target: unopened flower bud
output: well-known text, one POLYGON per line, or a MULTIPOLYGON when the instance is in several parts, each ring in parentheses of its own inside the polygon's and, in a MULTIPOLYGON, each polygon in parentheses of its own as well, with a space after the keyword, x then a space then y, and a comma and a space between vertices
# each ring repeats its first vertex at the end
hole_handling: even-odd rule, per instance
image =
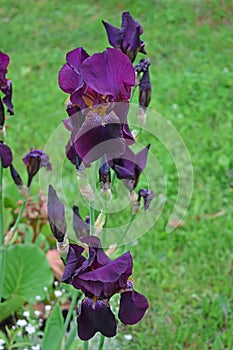
POLYGON ((0 130, 3 130, 4 126, 5 118, 4 108, 1 98, 0 101, 0 130))
POLYGON ((130 199, 130 203, 132 210, 133 214, 137 214, 140 210, 141 204, 140 206, 140 202, 138 202, 138 197, 135 191, 130 191, 132 192, 129 192, 130 199))
POLYGON ((140 82, 139 93, 139 105, 143 107, 147 108, 150 102, 151 98, 151 85, 150 80, 149 71, 145 71, 147 72, 144 72, 140 82))
POLYGON ((20 187, 23 185, 22 179, 21 178, 19 174, 16 170, 12 164, 10 166, 11 175, 15 184, 20 187))
POLYGON ((50 226, 52 232, 54 236, 59 243, 63 243, 65 238, 66 231, 66 227, 65 212, 64 206, 60 201, 57 195, 55 190, 52 185, 49 185, 48 196, 48 219, 50 226))
POLYGON ((57 250, 60 255, 63 259, 66 259, 67 256, 69 251, 69 241, 67 237, 65 235, 63 242, 59 242, 59 241, 56 242, 57 250))
POLYGON ((154 197, 154 195, 155 195, 153 191, 149 189, 140 189, 138 193, 138 201, 140 204, 141 198, 142 196, 144 200, 144 210, 147 210, 149 207, 150 203, 154 197))

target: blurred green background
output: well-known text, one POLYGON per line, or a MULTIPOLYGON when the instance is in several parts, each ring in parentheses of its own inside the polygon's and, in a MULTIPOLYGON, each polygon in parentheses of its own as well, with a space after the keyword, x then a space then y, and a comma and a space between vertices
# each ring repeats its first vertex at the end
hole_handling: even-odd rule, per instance
MULTIPOLYGON (((162 167, 166 178, 167 201, 161 216, 155 226, 134 245, 128 246, 135 260, 134 271, 135 289, 147 295, 150 302, 150 308, 143 321, 132 327, 119 327, 120 331, 116 339, 109 343, 109 349, 159 350, 176 349, 233 349, 233 308, 232 285, 233 243, 232 204, 233 169, 232 148, 233 113, 232 104, 233 81, 232 60, 233 35, 232 24, 233 2, 229 0, 202 0, 114 1, 25 1, 2 0, 0 4, 0 49, 11 57, 7 77, 13 80, 13 101, 16 115, 8 120, 7 142, 12 148, 17 168, 23 173, 24 167, 21 159, 30 147, 44 148, 53 132, 65 117, 64 102, 67 96, 59 89, 57 82, 58 72, 65 61, 65 53, 82 45, 90 55, 102 51, 109 45, 101 19, 120 28, 122 11, 127 11, 143 25, 144 32, 142 36, 151 63, 152 99, 150 107, 171 122, 183 139, 191 157, 194 171, 194 187, 192 200, 182 226, 169 234, 164 231, 177 195, 177 177, 175 164, 161 145, 152 146, 152 150, 162 167), (130 341, 123 335, 133 335, 130 341)), ((142 143, 147 144, 146 134, 142 134, 142 143)), ((148 119, 148 129, 153 121, 148 119)), ((136 62, 144 56, 138 56, 136 62)))

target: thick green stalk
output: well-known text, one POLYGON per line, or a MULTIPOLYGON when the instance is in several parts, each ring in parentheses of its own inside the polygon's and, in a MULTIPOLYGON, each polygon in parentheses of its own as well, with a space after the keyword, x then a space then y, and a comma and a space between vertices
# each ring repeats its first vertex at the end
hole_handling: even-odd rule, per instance
POLYGON ((65 322, 64 328, 64 332, 66 332, 69 324, 72 317, 75 305, 76 305, 77 299, 79 295, 79 291, 76 289, 74 289, 74 290, 71 303, 67 316, 65 322))
POLYGON ((22 217, 27 201, 26 197, 25 199, 24 199, 19 212, 15 222, 10 231, 13 233, 16 232, 17 229, 22 217))
POLYGON ((102 350, 104 345, 105 340, 105 336, 101 334, 100 336, 100 340, 98 350, 102 350))
POLYGON ((126 229, 120 237, 118 241, 118 245, 122 243, 122 241, 125 237, 129 230, 136 215, 137 214, 132 214, 129 222, 126 228, 126 229))
POLYGON ((89 345, 88 341, 84 341, 83 344, 83 350, 88 350, 89 346, 89 345))

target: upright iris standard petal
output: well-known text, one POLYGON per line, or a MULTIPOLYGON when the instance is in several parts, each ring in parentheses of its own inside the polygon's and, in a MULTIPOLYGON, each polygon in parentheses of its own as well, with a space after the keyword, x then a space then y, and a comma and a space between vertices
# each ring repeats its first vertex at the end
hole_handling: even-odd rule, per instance
POLYGON ((131 63, 128 58, 117 49, 109 48, 102 53, 95 54, 84 61, 80 67, 80 72, 85 81, 87 85, 100 94, 112 97, 113 101, 117 102, 120 101, 129 100, 131 92, 131 88, 135 85, 135 76, 134 69, 131 63))
POLYGON ((70 244, 69 246, 69 250, 66 263, 65 270, 63 274, 62 281, 65 283, 72 283, 72 278, 75 272, 75 270, 79 268, 86 259, 81 255, 84 250, 82 247, 75 244, 70 244))
POLYGON ((48 194, 48 219, 52 233, 57 240, 59 242, 63 242, 66 232, 66 228, 65 211, 64 206, 59 199, 55 190, 52 185, 49 185, 48 194))
POLYGON ((128 290, 130 291, 122 292, 121 295, 120 304, 119 315, 118 313, 119 318, 124 324, 128 324, 132 325, 138 323, 143 317, 145 313, 149 306, 147 299, 145 296, 133 290, 128 290))
POLYGON ((2 163, 3 168, 7 168, 8 167, 12 164, 12 160, 13 158, 12 153, 10 147, 5 144, 4 145, 1 141, 0 143, 0 159, 2 163))
POLYGON ((111 310, 107 300, 95 300, 89 298, 85 298, 82 302, 77 320, 78 324, 78 334, 81 340, 88 340, 94 336, 97 332, 101 332, 104 336, 108 337, 112 337, 116 335, 116 326, 117 328, 115 317, 111 310))
POLYGON ((123 39, 124 33, 122 29, 119 29, 112 25, 104 21, 102 21, 103 24, 106 30, 108 38, 109 43, 114 47, 117 48, 121 48, 121 46, 123 39))
POLYGON ((47 171, 51 171, 52 170, 52 166, 50 162, 49 157, 46 153, 41 150, 35 149, 31 149, 30 151, 23 159, 24 162, 27 167, 28 175, 28 181, 27 186, 29 187, 33 178, 40 169, 42 167, 46 167, 47 171))

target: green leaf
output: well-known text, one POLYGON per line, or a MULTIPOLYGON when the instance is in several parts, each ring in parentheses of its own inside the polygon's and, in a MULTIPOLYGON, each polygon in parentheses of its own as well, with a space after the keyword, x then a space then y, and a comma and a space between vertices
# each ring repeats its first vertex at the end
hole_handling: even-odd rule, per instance
POLYGON ((3 298, 8 299, 13 294, 21 297, 26 301, 36 297, 37 295, 44 296, 44 287, 48 286, 52 283, 53 277, 49 264, 43 251, 31 243, 20 244, 9 247, 5 253, 6 255, 4 274, 3 298))
POLYGON ((25 300, 25 299, 17 295, 12 295, 9 299, 0 304, 0 322, 1 322, 8 317, 22 305, 24 304, 25 300))
POLYGON ((60 307, 58 302, 57 302, 54 307, 52 313, 48 319, 45 329, 44 334, 42 345, 42 350, 53 350, 62 349, 62 342, 64 334, 64 321, 60 307))

